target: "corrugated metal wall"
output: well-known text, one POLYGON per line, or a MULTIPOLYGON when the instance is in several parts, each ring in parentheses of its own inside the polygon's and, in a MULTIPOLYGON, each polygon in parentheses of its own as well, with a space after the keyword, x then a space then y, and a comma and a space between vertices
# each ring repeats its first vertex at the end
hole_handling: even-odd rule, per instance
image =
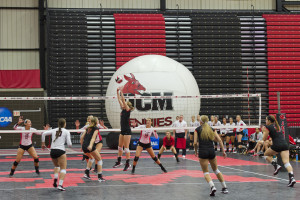
POLYGON ((160 5, 160 0, 48 0, 48 6, 51 8, 99 8, 101 3, 103 8, 123 8, 148 9, 159 9, 160 5))
POLYGON ((38 1, 36 0, 0 0, 0 8, 1 6, 0 12, 0 70, 16 70, 35 69, 39 69, 39 54, 38 50, 39 46, 39 33, 38 28, 39 24, 38 15, 38 10, 32 8, 37 7, 38 1), (23 8, 21 9, 13 9, 12 7, 23 8), (26 7, 30 7, 31 9, 27 9, 26 7), (26 51, 23 49, 27 49, 26 51))
POLYGON ((254 5, 254 8, 258 10, 268 10, 275 9, 276 5, 274 0, 166 0, 168 9, 177 9, 176 4, 178 4, 180 9, 222 9, 235 10, 252 9, 250 5, 254 5))
MULTIPOLYGON (((276 5, 274 0, 166 0, 167 9, 177 9, 176 4, 178 4, 181 9, 231 9, 236 10, 247 9, 251 9, 251 4, 253 4, 257 10, 268 10, 275 9, 276 5)), ((131 8, 136 9, 140 8, 145 9, 159 9, 160 5, 160 0, 48 0, 48 6, 52 8, 99 8, 100 2, 103 8, 131 8)))

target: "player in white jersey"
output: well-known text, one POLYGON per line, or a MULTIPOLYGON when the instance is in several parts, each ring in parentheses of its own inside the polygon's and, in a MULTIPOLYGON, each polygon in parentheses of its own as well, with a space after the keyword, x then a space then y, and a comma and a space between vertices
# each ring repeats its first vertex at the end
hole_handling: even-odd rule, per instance
MULTIPOLYGON (((234 129, 232 128, 227 128, 226 141, 226 148, 227 148, 226 152, 229 152, 229 144, 231 140, 232 150, 231 152, 234 152, 234 148, 235 136, 234 129)), ((229 123, 227 123, 227 126, 235 126, 235 122, 234 124, 233 119, 231 116, 229 119, 229 123)))
POLYGON ((223 117, 221 126, 225 128, 221 128, 220 131, 220 137, 222 141, 223 145, 224 145, 225 137, 226 139, 227 130, 226 126, 228 126, 228 125, 226 117, 223 117))
MULTIPOLYGON (((237 137, 238 143, 238 153, 242 152, 241 151, 242 145, 241 141, 244 133, 243 132, 244 128, 240 128, 236 130, 237 137)), ((244 126, 245 128, 246 124, 241 120, 241 116, 239 115, 236 116, 237 123, 236 121, 236 126, 244 126)))
MULTIPOLYGON (((182 156, 184 160, 186 157, 186 145, 187 131, 189 130, 185 129, 175 129, 177 130, 173 130, 173 136, 175 139, 175 145, 177 154, 179 154, 179 149, 182 149, 182 156)), ((183 120, 183 115, 180 115, 178 121, 174 123, 174 127, 177 128, 183 127, 181 128, 187 127, 187 123, 183 120)))
POLYGON ((211 115, 210 118, 211 120, 208 122, 207 122, 209 126, 213 126, 215 120, 215 116, 211 115))
POLYGON ((16 130, 20 130, 21 133, 20 134, 21 138, 19 147, 17 151, 16 161, 14 161, 13 165, 12 165, 10 174, 9 175, 11 178, 14 174, 15 170, 20 162, 26 150, 28 152, 30 156, 34 159, 34 164, 36 172, 38 175, 40 174, 39 169, 39 158, 37 154, 35 149, 32 144, 32 138, 33 134, 41 135, 41 133, 37 133, 35 128, 31 128, 32 124, 31 120, 27 119, 23 120, 23 119, 22 115, 19 119, 18 123, 14 125, 14 129, 16 130), (23 130, 28 130, 33 131, 28 133, 26 132, 22 133, 23 130), (20 126, 23 122, 24 126, 20 126))
MULTIPOLYGON (((134 159, 132 171, 131 173, 134 174, 135 172, 135 168, 139 159, 139 157, 144 147, 154 161, 160 166, 162 171, 166 173, 167 173, 167 171, 163 166, 158 158, 156 157, 152 147, 150 138, 152 134, 157 138, 158 138, 158 136, 155 130, 142 130, 140 136, 140 137, 136 150, 136 154, 134 159)), ((137 127, 142 129, 145 128, 152 128, 151 123, 152 125, 152 121, 149 117, 146 122, 146 125, 141 125, 137 127)), ((135 124, 132 125, 135 126, 135 124)))
POLYGON ((55 167, 54 168, 54 181, 53 186, 58 188, 59 190, 64 191, 66 190, 63 186, 63 182, 65 177, 67 164, 67 158, 65 150, 65 142, 67 142, 68 147, 71 148, 72 146, 71 138, 70 133, 69 131, 65 129, 66 125, 66 120, 62 118, 61 117, 58 121, 58 128, 53 129, 47 131, 42 134, 42 147, 44 150, 45 146, 45 137, 51 135, 52 137, 51 149, 50 154, 53 163, 55 167), (59 178, 59 184, 57 187, 57 181, 59 178))
MULTIPOLYGON (((190 141, 190 145, 189 149, 191 150, 195 149, 193 148, 194 138, 194 133, 195 129, 190 129, 189 132, 190 141)), ((200 126, 200 123, 199 122, 195 120, 195 116, 193 116, 191 117, 192 121, 190 123, 190 127, 194 127, 196 128, 200 126)))
MULTIPOLYGON (((217 116, 214 116, 214 119, 213 126, 221 126, 221 122, 219 121, 217 116)), ((215 146, 215 151, 217 151, 218 143, 219 142, 214 142, 215 146)), ((220 135, 220 129, 215 129, 219 135, 220 135)), ((220 152, 222 152, 221 146, 220 148, 220 152)))

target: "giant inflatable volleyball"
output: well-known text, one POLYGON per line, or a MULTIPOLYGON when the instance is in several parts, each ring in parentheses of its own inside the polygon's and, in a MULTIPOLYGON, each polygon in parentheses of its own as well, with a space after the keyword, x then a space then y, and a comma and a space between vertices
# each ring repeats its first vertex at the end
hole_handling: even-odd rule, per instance
MULTIPOLYGON (((167 57, 158 55, 144 55, 136 58, 128 62, 115 72, 109 83, 106 96, 116 96, 117 88, 121 87, 125 97, 128 96, 198 96, 200 95, 198 86, 194 77, 186 67, 180 63, 167 57), (121 77, 124 80, 120 83, 116 82, 117 77, 121 77)), ((186 119, 198 114, 200 110, 200 98, 178 98, 164 99, 159 98, 159 99, 130 99, 135 109, 131 114, 131 122, 135 121, 138 124, 143 124, 146 118, 152 118, 154 126, 170 126, 177 116, 182 114, 186 119)), ((107 116, 110 123, 113 128, 120 128, 120 107, 118 101, 116 100, 107 99, 105 103, 107 116)))

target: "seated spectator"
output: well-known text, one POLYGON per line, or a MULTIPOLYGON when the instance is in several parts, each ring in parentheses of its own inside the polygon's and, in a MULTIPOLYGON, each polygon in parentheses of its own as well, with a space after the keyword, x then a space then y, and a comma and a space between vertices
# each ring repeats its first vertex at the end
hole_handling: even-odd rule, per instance
POLYGON ((260 141, 262 141, 263 135, 259 128, 256 128, 256 132, 250 135, 249 142, 249 146, 248 150, 251 150, 255 148, 257 143, 260 141))

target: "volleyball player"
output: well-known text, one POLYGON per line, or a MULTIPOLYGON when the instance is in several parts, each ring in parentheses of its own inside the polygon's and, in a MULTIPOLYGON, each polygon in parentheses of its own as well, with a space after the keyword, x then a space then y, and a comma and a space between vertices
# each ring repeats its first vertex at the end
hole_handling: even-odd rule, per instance
POLYGON ((50 154, 52 161, 55 167, 54 168, 54 179, 53 186, 58 188, 59 190, 64 191, 65 191, 63 184, 66 173, 67 162, 67 158, 64 145, 66 141, 69 148, 73 147, 72 146, 71 138, 70 133, 69 131, 65 129, 66 125, 66 120, 62 118, 61 117, 58 121, 58 128, 50 130, 47 131, 42 134, 42 147, 44 150, 45 146, 45 137, 51 135, 52 137, 51 149, 50 154), (59 184, 57 187, 57 181, 59 178, 59 184))
MULTIPOLYGON (((95 142, 96 146, 96 150, 97 149, 100 154, 101 152, 101 151, 103 144, 102 137, 100 133, 100 131, 99 131, 96 138, 95 142)), ((100 129, 106 129, 108 128, 104 125, 104 121, 102 120, 99 121, 97 117, 95 117, 97 121, 97 127, 100 129)), ((88 121, 86 125, 80 129, 85 130, 88 128, 91 118, 94 118, 92 117, 94 116, 90 115, 87 120, 88 121)), ((87 163, 88 166, 89 164, 89 157, 87 157, 84 153, 84 158, 86 159, 87 163)), ((95 163, 95 165, 94 172, 97 173, 97 163, 95 163)), ((78 129, 77 127, 79 127, 80 123, 77 119, 78 122, 77 122, 76 129, 78 129), (79 126, 78 124, 79 122, 79 126)), ((94 159, 91 160, 94 161, 94 159)))
POLYGON ((210 117, 210 121, 208 123, 209 126, 213 126, 215 120, 215 116, 211 115, 210 117))
MULTIPOLYGON (((221 122, 219 121, 217 116, 214 116, 214 119, 213 126, 221 126, 221 122)), ((214 142, 215 146, 215 151, 217 151, 218 143, 219 142, 214 142)), ((220 133, 220 129, 214 129, 216 130, 219 135, 220 133)), ((220 153, 222 151, 220 147, 220 153)))
MULTIPOLYGON (((190 150, 192 150, 194 149, 193 146, 194 141, 193 143, 194 133, 195 129, 191 129, 189 130, 190 144, 190 150)), ((195 127, 195 128, 201 125, 200 124, 199 122, 195 120, 195 116, 193 116, 191 117, 192 121, 190 123, 190 127, 195 127)))
POLYGON ((35 149, 32 144, 32 138, 33 134, 41 135, 41 133, 35 132, 37 129, 30 127, 33 125, 32 124, 31 120, 27 119, 23 120, 23 118, 24 117, 20 116, 17 124, 14 125, 14 129, 16 130, 20 130, 21 132, 21 138, 19 147, 17 151, 17 154, 16 159, 13 164, 11 168, 11 172, 10 172, 9 176, 12 177, 26 150, 28 152, 30 156, 34 159, 34 165, 36 173, 38 176, 40 174, 39 169, 39 158, 37 154, 35 149), (30 132, 22 133, 23 130, 29 130, 33 132, 30 132), (23 122, 24 126, 20 126, 23 122))
MULTIPOLYGON (((226 152, 229 152, 229 144, 231 140, 232 149, 231 152, 234 152, 234 146, 235 138, 235 134, 233 130, 235 129, 232 128, 227 128, 226 141, 226 152)), ((229 124, 228 122, 227 126, 235 126, 235 122, 234 124, 233 119, 231 116, 229 119, 229 124)))
POLYGON ((178 158, 178 157, 175 147, 175 141, 173 137, 172 137, 170 132, 168 131, 167 130, 166 135, 163 139, 163 146, 162 144, 160 151, 159 149, 158 158, 159 160, 162 154, 165 150, 171 150, 175 156, 176 157, 176 161, 179 162, 180 162, 178 158))
MULTIPOLYGON (((227 156, 224 150, 224 147, 219 136, 216 131, 213 130, 208 124, 208 117, 204 114, 201 118, 200 126, 195 130, 194 139, 194 145, 196 150, 197 148, 197 140, 199 144, 198 151, 198 153, 199 161, 206 180, 209 184, 211 188, 210 196, 215 196, 216 189, 209 173, 208 164, 210 163, 211 167, 216 175, 222 186, 222 193, 227 194, 228 190, 226 185, 222 174, 218 169, 218 168, 215 151, 214 150, 214 146, 213 141, 218 141, 222 150, 224 158, 227 156)), ((195 151, 195 155, 197 155, 197 151, 195 151)))
POLYGON ((124 147, 126 158, 126 163, 124 168, 123 171, 127 171, 129 169, 130 165, 130 152, 129 148, 131 137, 131 129, 129 119, 130 121, 130 114, 134 109, 131 102, 127 101, 126 103, 122 90, 121 92, 119 88, 118 87, 117 92, 118 101, 122 110, 121 113, 121 133, 119 136, 118 152, 118 156, 117 161, 113 167, 115 168, 118 167, 122 165, 121 161, 121 157, 123 153, 123 147, 124 147))
POLYGON ((85 132, 81 135, 80 142, 82 146, 82 149, 85 154, 85 155, 89 157, 89 161, 86 169, 85 172, 84 178, 90 179, 89 173, 90 171, 91 166, 94 160, 93 160, 94 158, 97 164, 98 181, 101 182, 105 181, 105 180, 102 175, 102 168, 103 162, 101 156, 96 148, 95 140, 99 131, 99 129, 97 126, 97 118, 93 117, 91 120, 89 127, 87 128, 85 132))
MULTIPOLYGON (((134 174, 137 163, 139 159, 139 157, 144 147, 154 161, 160 166, 162 171, 165 173, 167 173, 167 171, 163 166, 158 158, 156 157, 152 147, 150 138, 152 134, 157 138, 158 138, 158 136, 155 130, 142 130, 140 136, 140 137, 136 150, 136 154, 134 159, 133 166, 131 173, 134 174)), ((146 125, 141 125, 137 127, 142 129, 145 128, 152 128, 151 124, 153 123, 149 117, 146 121, 146 125)))
MULTIPOLYGON (((173 130, 173 137, 175 137, 175 145, 177 154, 179 154, 179 149, 182 149, 182 156, 184 160, 186 157, 186 146, 187 130, 183 129, 175 129, 177 130, 173 130)), ((179 120, 174 123, 174 127, 178 128, 182 128, 187 127, 187 123, 183 120, 183 115, 180 115, 179 118, 179 120)))
POLYGON ((222 141, 224 147, 224 142, 226 137, 227 131, 226 125, 227 126, 228 126, 227 119, 224 117, 223 117, 221 126, 225 128, 220 129, 220 137, 222 141))
POLYGON ((285 168, 287 169, 289 176, 289 182, 288 187, 293 187, 296 182, 294 177, 293 170, 293 169, 289 162, 289 152, 288 145, 284 138, 283 134, 280 129, 280 127, 275 117, 271 115, 270 115, 266 117, 266 124, 263 128, 263 140, 266 141, 269 135, 272 139, 272 143, 273 142, 272 146, 265 151, 264 156, 265 154, 265 159, 274 166, 275 172, 274 170, 274 175, 278 174, 281 167, 274 159, 273 161, 273 156, 279 154, 281 155, 281 158, 285 168))
MULTIPOLYGON (((89 125, 90 122, 93 117, 93 115, 89 115, 87 118, 87 120, 85 126, 81 128, 79 128, 80 124, 79 120, 76 120, 75 123, 76 129, 85 130, 86 130, 86 129, 89 125)), ((86 160, 87 164, 89 160, 89 159, 84 153, 83 156, 82 161, 86 160)), ((82 132, 79 132, 81 137, 82 133, 82 132)))
MULTIPOLYGON (((244 134, 243 132, 244 128, 240 128, 236 130, 236 132, 238 143, 238 153, 241 153, 242 145, 242 138, 244 134)), ((237 115, 236 117, 237 123, 236 121, 236 126, 246 126, 246 124, 241 120, 241 116, 239 115, 237 115)))

